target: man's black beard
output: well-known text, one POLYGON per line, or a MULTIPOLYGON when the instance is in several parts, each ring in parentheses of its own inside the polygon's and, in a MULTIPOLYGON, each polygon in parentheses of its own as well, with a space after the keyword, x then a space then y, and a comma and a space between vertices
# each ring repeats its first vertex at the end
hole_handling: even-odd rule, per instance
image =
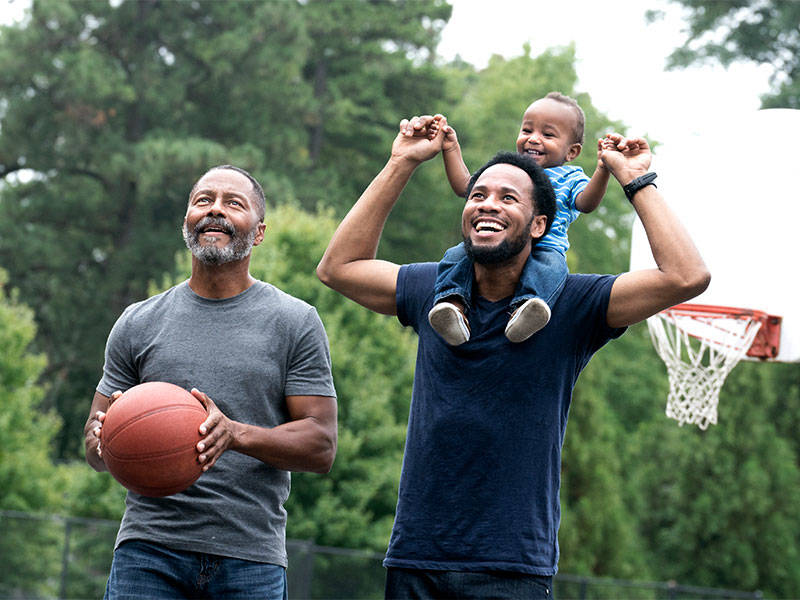
POLYGON ((466 236, 464 238, 464 246, 467 256, 475 263, 485 265, 492 265, 505 263, 531 245, 531 237, 525 232, 530 230, 529 226, 521 235, 510 240, 504 240, 497 245, 493 247, 474 246, 470 238, 466 236))

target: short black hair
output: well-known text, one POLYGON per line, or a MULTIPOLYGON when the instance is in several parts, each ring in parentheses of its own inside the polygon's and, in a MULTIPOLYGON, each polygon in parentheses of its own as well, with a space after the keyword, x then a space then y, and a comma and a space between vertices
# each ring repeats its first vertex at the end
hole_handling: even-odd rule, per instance
POLYGON ((556 208, 555 194, 549 178, 541 166, 528 156, 513 152, 501 151, 477 170, 471 177, 467 187, 466 195, 468 199, 477 180, 489 167, 499 164, 508 164, 519 168, 528 174, 533 184, 532 198, 534 211, 534 215, 543 215, 547 217, 546 229, 542 237, 549 232, 555 216, 556 208))
POLYGON ((585 121, 585 114, 578 103, 575 99, 560 92, 552 91, 547 94, 544 98, 553 100, 569 106, 575 113, 576 121, 573 133, 574 138, 572 142, 582 144, 584 143, 585 121))
POLYGON ((212 167, 205 172, 195 183, 190 193, 190 197, 194 194, 198 182, 207 174, 214 170, 218 170, 223 169, 232 170, 245 176, 251 183, 256 201, 257 212, 259 220, 263 222, 266 210, 266 206, 265 195, 262 187, 256 179, 247 171, 239 167, 229 164, 225 164, 212 167))

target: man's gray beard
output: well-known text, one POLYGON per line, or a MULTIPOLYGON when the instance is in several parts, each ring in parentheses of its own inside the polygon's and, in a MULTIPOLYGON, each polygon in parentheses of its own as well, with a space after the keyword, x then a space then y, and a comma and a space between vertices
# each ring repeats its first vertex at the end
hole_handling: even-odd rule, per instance
POLYGON ((203 263, 209 265, 219 265, 234 261, 240 260, 248 256, 251 252, 258 229, 257 225, 250 231, 243 235, 238 232, 230 224, 223 220, 206 217, 197 224, 191 233, 184 222, 182 230, 184 241, 194 257, 203 263), (214 245, 201 245, 199 241, 200 234, 198 230, 211 223, 223 225, 228 228, 231 239, 227 245, 221 248, 214 245))

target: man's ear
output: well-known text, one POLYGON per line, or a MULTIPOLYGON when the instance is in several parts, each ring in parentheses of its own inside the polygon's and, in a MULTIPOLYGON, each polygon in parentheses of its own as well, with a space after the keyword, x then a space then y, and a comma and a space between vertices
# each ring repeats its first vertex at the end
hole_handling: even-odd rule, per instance
POLYGON ((569 148, 567 154, 565 158, 567 162, 572 161, 580 155, 583 146, 579 143, 573 143, 569 148))
POLYGON ((253 246, 257 246, 264 241, 265 234, 266 224, 262 222, 257 225, 258 229, 256 235, 254 239, 253 246))
POLYGON ((533 239, 538 239, 544 236, 547 224, 547 215, 537 215, 533 217, 530 229, 530 234, 533 239))

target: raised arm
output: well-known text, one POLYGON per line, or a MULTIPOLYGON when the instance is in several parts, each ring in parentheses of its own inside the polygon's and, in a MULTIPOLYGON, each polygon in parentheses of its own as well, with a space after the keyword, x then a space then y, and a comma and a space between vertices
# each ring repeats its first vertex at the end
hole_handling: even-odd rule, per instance
POLYGON ((441 115, 437 115, 432 124, 432 131, 435 132, 441 127, 444 135, 442 141, 442 156, 445 168, 446 175, 454 193, 462 198, 466 196, 466 192, 471 175, 464 161, 459 143, 458 142, 456 131, 447 123, 446 118, 441 115))
POLYGON ((607 190, 608 181, 610 176, 609 171, 601 157, 603 149, 603 140, 598 140, 598 149, 597 153, 598 159, 596 168, 588 183, 581 193, 577 196, 575 204, 577 209, 583 213, 589 213, 594 211, 602 201, 607 190))
POLYGON ((345 296, 374 311, 385 314, 396 314, 396 285, 399 266, 395 264, 375 258, 385 222, 400 194, 418 165, 434 156, 441 150, 443 133, 440 129, 432 138, 428 140, 427 129, 434 119, 430 115, 402 121, 399 132, 393 144, 391 156, 386 165, 370 184, 343 220, 335 232, 317 269, 317 274, 322 282, 345 296))
MULTIPOLYGON (((612 327, 626 326, 643 320, 666 308, 688 300, 702 293, 710 283, 710 274, 688 233, 669 207, 656 187, 649 185, 639 190, 632 198, 632 204, 644 227, 657 268, 624 273, 618 277, 612 288, 607 315, 607 324, 612 327)), ((601 158, 612 174, 623 186, 648 172, 651 160, 650 148, 643 138, 629 139, 616 135, 609 136, 610 142, 601 153, 601 158)))

